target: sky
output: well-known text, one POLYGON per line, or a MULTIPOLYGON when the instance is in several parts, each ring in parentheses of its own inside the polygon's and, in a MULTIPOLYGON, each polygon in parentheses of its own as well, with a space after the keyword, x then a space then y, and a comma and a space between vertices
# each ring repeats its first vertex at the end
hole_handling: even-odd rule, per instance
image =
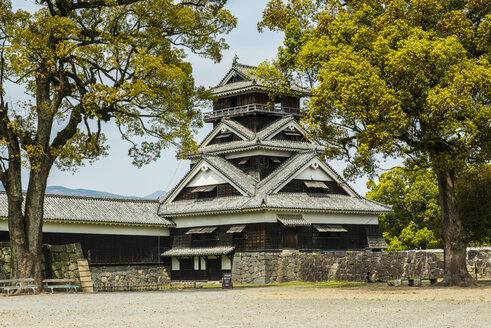
MULTIPOLYGON (((129 196, 145 196, 157 190, 170 190, 187 172, 189 168, 189 161, 176 159, 175 149, 164 150, 160 159, 141 168, 133 166, 127 154, 130 145, 122 140, 115 129, 108 129, 105 133, 110 145, 109 156, 100 159, 93 164, 80 168, 75 174, 60 171, 56 168, 52 169, 48 182, 50 186, 59 185, 75 189, 79 188, 96 190, 129 196)), ((193 74, 197 85, 212 87, 218 84, 231 67, 233 58, 236 54, 240 63, 251 65, 257 65, 264 60, 272 60, 283 40, 283 32, 258 32, 256 26, 266 5, 266 0, 229 0, 226 7, 238 18, 237 28, 224 37, 231 48, 223 52, 223 58, 220 64, 191 54, 188 59, 193 67, 193 74)), ((13 8, 22 8, 26 10, 35 10, 34 0, 12 0, 13 8)), ((363 195, 367 192, 366 185, 367 178, 361 178, 350 184, 358 193, 363 195)), ((211 131, 211 124, 205 124, 196 137, 198 143, 211 131)), ((338 173, 342 173, 345 165, 339 161, 332 161, 331 165, 338 173)), ((13 88, 15 98, 22 98, 22 88, 13 88)), ((23 184, 25 187, 27 181, 24 176, 23 184)))

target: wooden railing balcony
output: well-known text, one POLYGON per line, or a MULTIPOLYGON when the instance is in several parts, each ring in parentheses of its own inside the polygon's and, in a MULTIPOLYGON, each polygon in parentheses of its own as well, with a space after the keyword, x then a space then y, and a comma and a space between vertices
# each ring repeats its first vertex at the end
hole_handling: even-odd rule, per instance
POLYGON ((211 112, 204 113, 204 121, 211 121, 218 118, 238 115, 256 112, 278 114, 291 114, 299 116, 300 114, 300 109, 282 106, 270 106, 262 104, 251 104, 247 105, 222 109, 214 110, 211 112))

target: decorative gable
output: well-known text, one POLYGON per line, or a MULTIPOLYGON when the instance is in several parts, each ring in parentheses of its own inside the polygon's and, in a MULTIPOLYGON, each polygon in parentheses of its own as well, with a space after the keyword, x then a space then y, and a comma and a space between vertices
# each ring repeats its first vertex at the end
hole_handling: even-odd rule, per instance
POLYGON ((210 145, 234 141, 249 140, 249 135, 253 133, 249 131, 243 126, 233 126, 239 124, 234 122, 230 124, 228 121, 223 121, 217 125, 213 131, 204 139, 199 148, 205 147, 210 145), (245 131, 239 131, 243 129, 245 131))
POLYGON ((190 199, 189 194, 193 194, 199 197, 200 195, 205 193, 224 196, 235 195, 241 195, 246 196, 247 192, 244 191, 239 187, 233 181, 207 162, 201 159, 176 187, 167 198, 165 202, 169 203, 175 200, 186 199, 190 199))
MULTIPOLYGON (((223 86, 232 83, 244 81, 248 81, 250 80, 246 74, 244 69, 239 69, 240 67, 233 66, 218 85, 217 87, 223 86)), ((249 68, 250 69, 253 67, 249 68)))
POLYGON ((274 193, 283 192, 307 192, 346 195, 357 197, 357 194, 327 165, 317 158, 313 158, 288 179, 275 189, 274 193))
POLYGON ((305 132, 303 131, 301 127, 293 117, 289 116, 281 119, 275 122, 260 132, 260 138, 263 140, 278 140, 301 141, 306 142, 307 140, 305 132))

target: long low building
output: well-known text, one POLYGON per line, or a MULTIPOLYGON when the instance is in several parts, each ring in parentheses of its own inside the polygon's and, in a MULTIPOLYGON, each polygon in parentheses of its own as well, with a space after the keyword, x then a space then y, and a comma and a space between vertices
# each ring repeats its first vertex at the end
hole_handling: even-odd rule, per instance
MULTIPOLYGON (((55 244, 81 243, 85 257, 93 264, 121 264, 144 263, 158 263, 162 261, 160 254, 169 247, 170 228, 176 226, 171 220, 159 217, 157 211, 159 205, 158 201, 149 200, 121 199, 47 194, 45 198, 43 228, 43 243, 55 244)), ((8 228, 7 196, 5 191, 0 191, 0 241, 9 241, 8 228)))

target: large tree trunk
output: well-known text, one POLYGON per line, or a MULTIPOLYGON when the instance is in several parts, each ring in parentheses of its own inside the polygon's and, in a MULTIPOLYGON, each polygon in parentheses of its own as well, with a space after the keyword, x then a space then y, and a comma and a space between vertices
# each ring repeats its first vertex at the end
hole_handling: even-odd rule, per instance
POLYGON ((466 235, 457 211, 454 183, 455 181, 455 172, 448 170, 436 172, 438 181, 440 209, 442 218, 441 223, 441 234, 444 246, 445 256, 445 262, 444 279, 442 284, 447 285, 457 285, 466 286, 475 284, 475 282, 467 270, 466 258, 467 254, 466 249, 467 248, 466 235))

